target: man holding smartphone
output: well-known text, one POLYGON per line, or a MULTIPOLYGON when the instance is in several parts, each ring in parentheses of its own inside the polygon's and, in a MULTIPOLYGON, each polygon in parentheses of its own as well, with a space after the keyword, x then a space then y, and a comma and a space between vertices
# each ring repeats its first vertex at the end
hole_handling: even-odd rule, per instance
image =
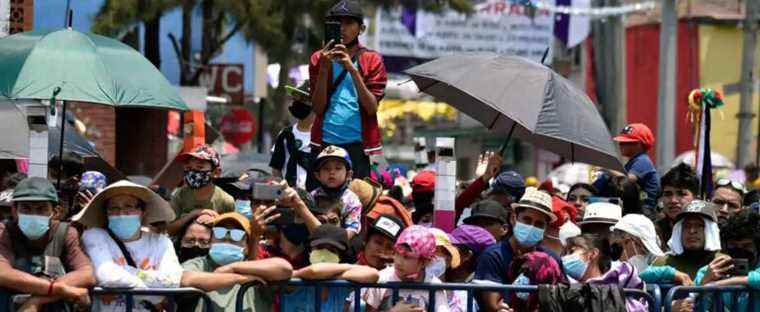
POLYGON ((312 104, 316 119, 311 132, 312 153, 317 155, 323 147, 330 145, 338 146, 347 150, 354 165, 354 178, 361 178, 370 176, 370 155, 382 154, 381 134, 377 119, 378 104, 384 95, 387 79, 387 75, 381 54, 363 47, 358 41, 358 37, 366 28, 363 22, 364 15, 357 1, 342 0, 329 10, 326 17, 326 35, 332 38, 335 32, 332 26, 340 22, 340 38, 326 39, 323 49, 312 54, 309 66, 312 104))

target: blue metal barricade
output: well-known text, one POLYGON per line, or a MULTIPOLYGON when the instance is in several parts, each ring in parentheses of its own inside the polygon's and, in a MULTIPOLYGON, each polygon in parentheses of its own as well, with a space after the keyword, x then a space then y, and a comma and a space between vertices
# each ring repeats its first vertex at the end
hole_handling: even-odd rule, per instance
POLYGON ((670 312, 672 309, 672 303, 684 294, 689 298, 694 300, 696 311, 723 311, 728 308, 731 311, 755 311, 755 301, 757 297, 757 291, 745 286, 678 286, 670 289, 667 294, 663 302, 665 306, 665 312, 670 312), (741 297, 745 295, 744 301, 745 307, 740 307, 741 303, 741 297), (728 303, 724 301, 728 295, 728 303))
POLYGON ((116 289, 95 287, 89 291, 91 299, 97 296, 104 295, 122 295, 126 297, 126 312, 130 312, 133 311, 134 305, 134 296, 163 296, 172 298, 172 299, 178 296, 199 296, 203 303, 204 311, 213 311, 213 304, 211 300, 204 291, 194 288, 162 288, 128 289, 124 289, 120 288, 116 289))
MULTIPOLYGON (((323 289, 338 288, 349 288, 353 290, 353 312, 361 312, 361 289, 376 288, 390 289, 392 291, 391 300, 392 305, 399 302, 399 290, 417 290, 428 291, 429 301, 427 305, 428 311, 434 311, 436 298, 435 293, 442 290, 453 291, 467 291, 467 297, 466 310, 469 312, 473 311, 475 291, 486 291, 501 292, 507 299, 512 292, 529 292, 534 293, 538 291, 538 286, 490 285, 466 283, 421 284, 415 283, 386 283, 382 284, 370 283, 357 283, 341 280, 303 280, 293 279, 283 285, 294 287, 309 287, 314 288, 314 302, 313 311, 322 312, 322 301, 321 294, 323 289)), ((647 302, 651 311, 661 312, 662 304, 660 293, 660 288, 656 285, 650 285, 646 290, 638 289, 624 289, 626 297, 644 298, 647 302)), ((236 311, 242 311, 244 295, 249 288, 261 285, 256 283, 242 285, 236 299, 236 311)))

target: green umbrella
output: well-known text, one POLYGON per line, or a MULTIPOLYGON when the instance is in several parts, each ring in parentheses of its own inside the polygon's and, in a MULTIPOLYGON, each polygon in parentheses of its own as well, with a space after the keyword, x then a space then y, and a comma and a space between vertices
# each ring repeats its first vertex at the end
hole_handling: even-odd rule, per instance
POLYGON ((126 45, 114 39, 90 33, 83 33, 69 29, 52 31, 33 31, 16 34, 0 39, 0 99, 50 99, 54 97, 58 100, 89 102, 121 107, 142 107, 183 110, 189 109, 180 97, 177 91, 153 65, 138 52, 126 45), (55 90, 61 91, 54 95, 55 90))

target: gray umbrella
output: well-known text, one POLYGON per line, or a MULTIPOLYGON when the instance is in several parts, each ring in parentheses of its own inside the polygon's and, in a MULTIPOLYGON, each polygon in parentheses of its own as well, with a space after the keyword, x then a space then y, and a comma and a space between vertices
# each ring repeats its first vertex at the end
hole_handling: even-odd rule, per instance
POLYGON ((539 147, 576 161, 622 171, 617 145, 613 142, 610 132, 593 103, 586 94, 573 86, 571 82, 544 65, 519 57, 490 54, 463 54, 443 57, 414 67, 406 71, 421 91, 449 104, 480 122, 491 130, 504 132, 533 143, 539 147))

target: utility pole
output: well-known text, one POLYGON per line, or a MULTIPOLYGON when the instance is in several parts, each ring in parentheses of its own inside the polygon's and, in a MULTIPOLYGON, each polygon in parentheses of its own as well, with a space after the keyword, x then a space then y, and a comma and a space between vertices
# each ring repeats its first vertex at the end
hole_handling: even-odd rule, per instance
MULTIPOLYGON (((627 124, 626 93, 626 80, 625 57, 626 53, 624 16, 610 16, 600 20, 594 20, 592 23, 594 59, 596 69, 597 93, 602 110, 602 115, 613 133, 617 133, 627 124)), ((593 0, 593 7, 614 6, 622 6, 622 0, 593 0)))
POLYGON ((675 157, 675 123, 676 61, 676 50, 678 23, 676 7, 676 0, 662 0, 662 6, 660 35, 658 109, 657 111, 658 117, 656 150, 657 166, 661 171, 665 169, 675 157))
POLYGON ((760 1, 754 0, 745 0, 745 19, 743 25, 743 44, 741 70, 740 93, 740 110, 737 116, 739 122, 738 129, 736 156, 736 164, 740 169, 752 161, 751 152, 751 146, 753 138, 752 120, 755 116, 752 100, 755 90, 756 68, 756 59, 755 55, 757 42, 758 20, 758 12, 760 9, 760 1))

